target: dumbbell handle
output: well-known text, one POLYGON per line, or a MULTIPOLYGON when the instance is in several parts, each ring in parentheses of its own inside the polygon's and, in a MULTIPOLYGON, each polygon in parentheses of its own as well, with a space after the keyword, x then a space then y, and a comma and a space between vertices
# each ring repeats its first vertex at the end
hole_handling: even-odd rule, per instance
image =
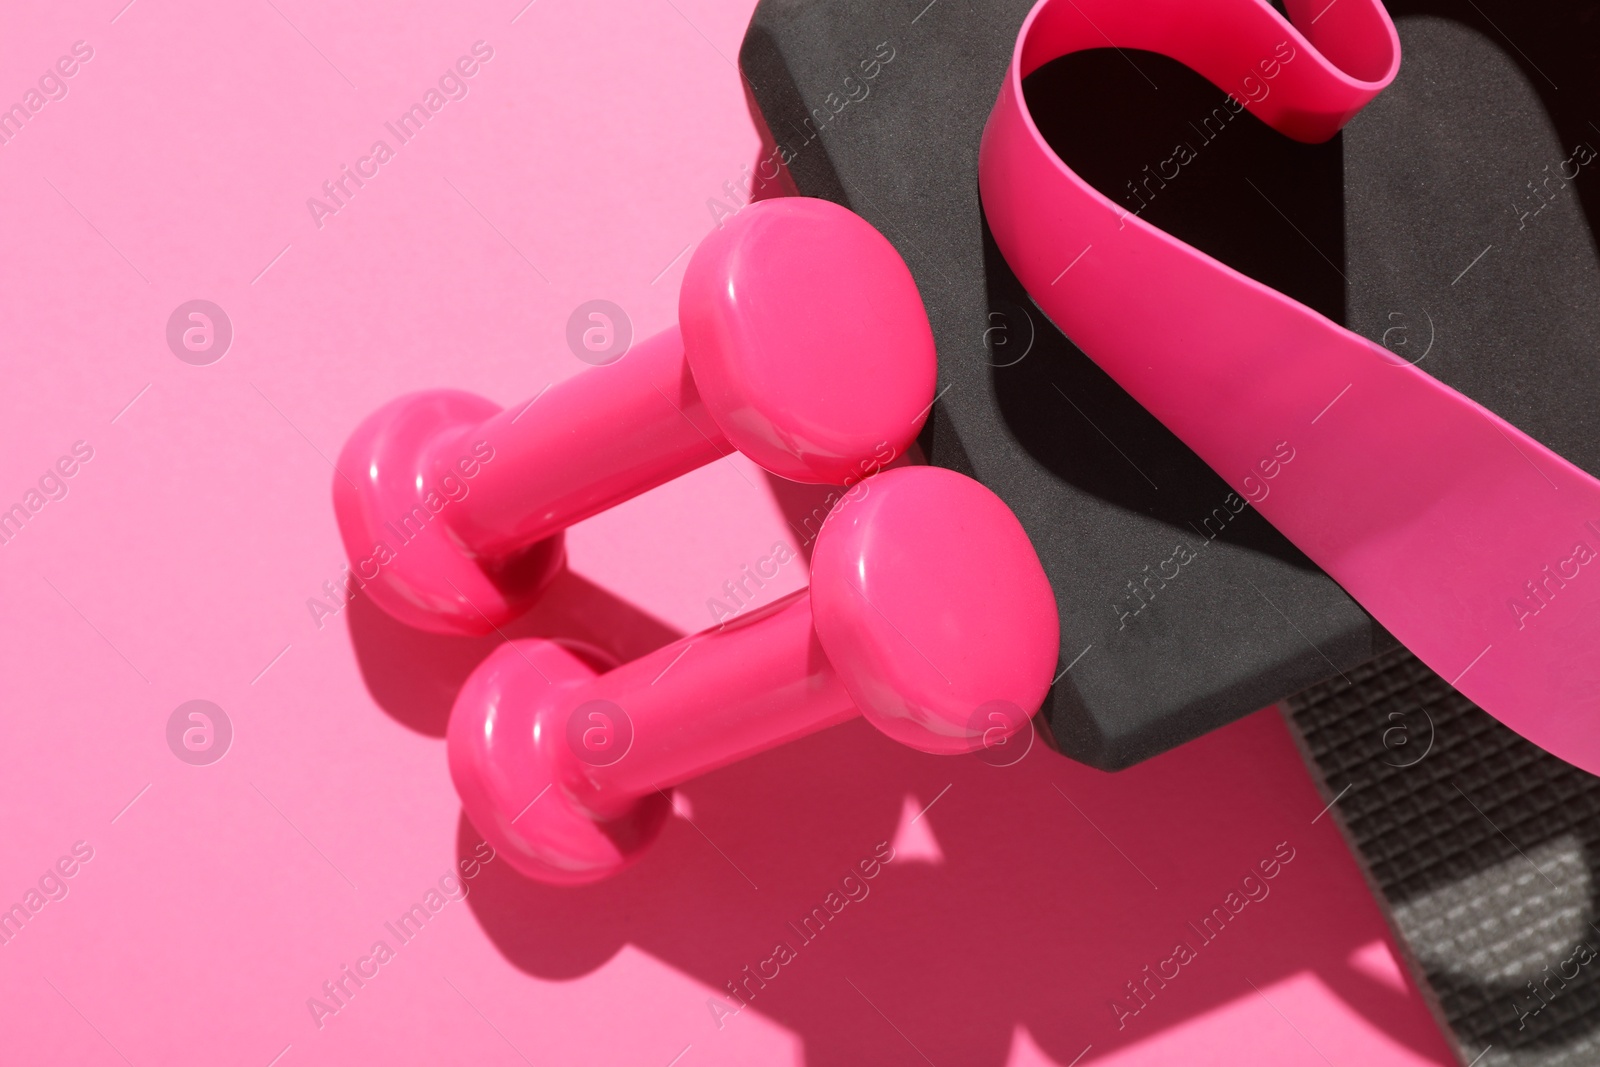
POLYGON ((608 700, 625 710, 633 730, 631 746, 623 757, 608 766, 591 766, 575 756, 570 763, 577 776, 566 784, 575 801, 601 818, 630 809, 640 798, 859 715, 816 635, 808 590, 802 590, 723 628, 690 636, 577 686, 563 701, 563 709, 576 709, 591 700, 608 700))
POLYGON ((496 454, 471 481, 468 495, 445 513, 451 531, 475 552, 490 557, 509 554, 733 451, 696 389, 678 329, 675 325, 635 345, 617 362, 591 368, 547 389, 530 403, 516 404, 457 437, 439 443, 431 459, 435 479, 461 475, 456 466, 478 440, 489 442, 496 454))

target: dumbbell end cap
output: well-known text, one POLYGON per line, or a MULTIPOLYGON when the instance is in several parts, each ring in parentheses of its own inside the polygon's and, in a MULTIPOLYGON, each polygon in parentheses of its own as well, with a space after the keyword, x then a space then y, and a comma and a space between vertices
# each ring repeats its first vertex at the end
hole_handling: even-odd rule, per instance
POLYGON ((446 735, 450 773, 469 820, 501 857, 526 877, 548 884, 574 886, 603 880, 630 866, 659 833, 670 805, 660 793, 645 797, 620 817, 599 821, 573 803, 567 785, 578 771, 568 745, 563 698, 566 692, 595 676, 596 670, 571 650, 552 641, 534 638, 502 643, 470 676, 454 703, 446 735))
POLYGON ((827 200, 789 197, 753 202, 703 240, 690 260, 679 294, 680 327, 696 386, 730 443, 766 469, 790 480, 835 485, 856 481, 904 454, 922 427, 934 399, 937 354, 925 310, 911 272, 889 241, 861 217, 827 200))
POLYGON ((384 611, 406 624, 429 632, 458 635, 486 635, 525 612, 564 564, 564 540, 559 533, 506 559, 490 561, 477 558, 448 532, 449 514, 471 491, 471 480, 461 475, 436 476, 432 462, 441 447, 467 450, 463 457, 445 456, 453 465, 460 457, 476 463, 469 431, 501 410, 485 398, 456 390, 433 390, 401 396, 373 413, 354 431, 340 455, 333 481, 335 511, 355 583, 384 611))
POLYGON ((811 600, 818 639, 862 715, 888 735, 918 750, 943 754, 976 753, 1025 728, 1050 688, 1059 652, 1059 617, 1049 581, 1020 522, 996 495, 976 481, 944 468, 913 466, 886 471, 864 481, 835 507, 818 536, 812 559, 811 600))

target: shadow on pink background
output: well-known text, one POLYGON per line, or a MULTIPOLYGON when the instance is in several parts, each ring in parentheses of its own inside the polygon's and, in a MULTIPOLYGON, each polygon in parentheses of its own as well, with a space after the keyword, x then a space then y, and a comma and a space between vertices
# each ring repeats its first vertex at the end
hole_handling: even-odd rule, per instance
MULTIPOLYGON (((510 405, 583 368, 561 340, 571 308, 600 296, 626 307, 641 336, 670 324, 685 259, 760 146, 732 63, 751 5, 702 0, 318 5, 299 0, 13 3, 0 17, 0 103, 20 99, 81 40, 93 53, 0 149, 5 376, 0 508, 20 501, 78 440, 94 453, 1 549, 1 903, 25 901, 60 857, 92 851, 0 948, 4 1064, 860 1064, 1443 1064, 1451 1061, 1339 836, 1273 711, 1113 778, 1038 749, 1011 769, 918 755, 853 723, 689 784, 655 852, 614 883, 564 893, 520 881, 500 862, 471 868, 476 843, 447 778, 441 731, 453 692, 494 642, 430 637, 396 625, 360 600, 320 619, 311 606, 344 562, 331 510, 329 461, 362 416, 402 391, 439 385, 471 389, 510 405), (479 40, 494 52, 451 100, 332 216, 306 207, 479 40), (1296 857, 1121 1030, 1110 1003, 1165 957, 1281 841, 1296 857), (235 330, 230 351, 207 367, 180 362, 164 338, 169 314, 196 297, 221 305, 235 330), (235 733, 224 759, 193 767, 167 747, 168 717, 194 698, 221 706, 235 733), (788 929, 882 841, 895 859, 807 946, 788 929), (781 939, 798 951, 742 1013, 728 1016, 724 985, 769 957, 781 939), (476 874, 404 943, 388 927, 465 862, 476 874), (323 990, 349 966, 378 968, 338 1004, 323 990), (381 939, 393 958, 363 966, 381 939)), ((817 499, 732 457, 573 529, 569 565, 548 599, 507 632, 572 636, 630 657, 711 623, 705 600, 778 539, 800 547, 796 526, 817 499)), ((765 590, 773 598, 805 584, 800 561, 765 590)))

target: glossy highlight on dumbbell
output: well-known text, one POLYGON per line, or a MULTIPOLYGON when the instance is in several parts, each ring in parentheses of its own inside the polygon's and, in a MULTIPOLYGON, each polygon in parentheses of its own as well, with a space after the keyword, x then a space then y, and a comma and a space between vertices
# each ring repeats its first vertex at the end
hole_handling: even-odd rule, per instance
POLYGON ((400 397, 364 420, 342 451, 334 481, 335 512, 356 576, 377 605, 407 624, 441 633, 485 634, 524 610, 563 563, 563 529, 737 449, 768 470, 791 480, 835 485, 859 479, 902 455, 921 427, 933 400, 936 372, 933 338, 911 273, 887 240, 860 217, 828 201, 794 197, 753 203, 703 240, 691 258, 679 293, 680 324, 634 345, 618 361, 593 367, 510 409, 461 390, 433 390, 400 397))
POLYGON ((971 753, 1025 727, 1049 690, 1058 653, 1058 615, 1050 585, 1024 530, 1002 501, 981 484, 948 469, 912 466, 884 472, 862 482, 863 495, 838 501, 816 540, 810 587, 722 628, 693 635, 605 673, 556 641, 528 639, 504 643, 475 670, 456 699, 447 732, 450 771, 470 821, 521 873, 542 882, 573 886, 599 880, 627 867, 657 835, 670 806, 667 790, 676 784, 861 714, 891 738, 928 753, 971 753))

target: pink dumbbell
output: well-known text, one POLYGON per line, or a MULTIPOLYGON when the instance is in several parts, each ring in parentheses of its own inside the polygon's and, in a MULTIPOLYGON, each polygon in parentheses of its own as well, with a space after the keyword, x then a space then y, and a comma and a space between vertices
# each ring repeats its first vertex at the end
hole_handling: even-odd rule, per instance
POLYGON ((450 771, 471 822, 523 874, 543 882, 572 885, 595 881, 623 869, 654 839, 669 808, 666 788, 861 714, 890 737, 922 751, 952 755, 992 746, 1024 726, 1049 689, 1058 651, 1058 615, 1050 585, 1022 526, 999 498, 975 481, 939 467, 904 467, 867 478, 857 499, 838 502, 815 542, 810 587, 736 622, 684 639, 603 674, 557 642, 530 638, 500 645, 471 675, 454 704, 448 730, 450 771))
POLYGON ((933 338, 913 278, 889 242, 861 218, 830 202, 796 197, 753 203, 700 243, 680 288, 680 322, 607 363, 562 382, 527 404, 504 410, 486 399, 460 391, 434 390, 400 397, 364 420, 343 448, 334 482, 335 510, 352 567, 375 603, 407 624, 442 633, 486 633, 523 611, 562 564, 564 528, 737 449, 774 474, 793 480, 835 485, 859 479, 903 453, 920 429, 933 399, 936 371, 933 338))

